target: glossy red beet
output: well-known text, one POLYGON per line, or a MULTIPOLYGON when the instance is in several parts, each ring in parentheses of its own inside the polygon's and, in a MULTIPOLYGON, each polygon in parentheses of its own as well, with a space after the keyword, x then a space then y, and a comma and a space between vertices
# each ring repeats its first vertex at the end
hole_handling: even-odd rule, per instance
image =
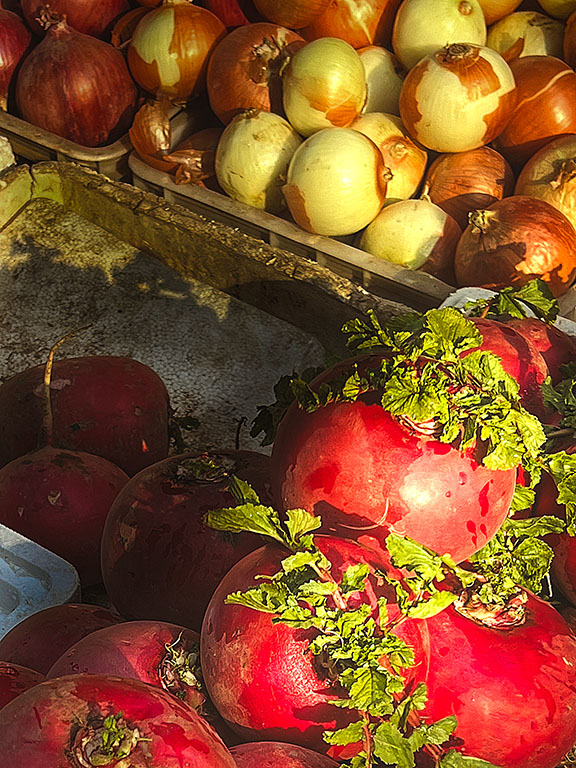
POLYGON ((101 556, 103 578, 111 601, 123 616, 132 619, 154 619, 173 622, 199 630, 205 609, 220 580, 232 565, 261 544, 261 538, 251 534, 232 534, 219 532, 205 526, 202 519, 204 512, 223 507, 237 504, 228 490, 228 471, 249 482, 264 501, 268 503, 269 469, 269 456, 247 451, 231 451, 218 454, 187 454, 170 458, 146 469, 128 483, 111 508, 102 539, 101 556), (216 462, 217 469, 211 468, 210 461, 216 462))
POLYGON ((8 662, 0 662, 0 709, 28 689, 33 687, 45 679, 43 675, 32 669, 8 662))
MULTIPOLYGON (((53 414, 53 443, 59 447, 101 455, 132 476, 141 469, 166 457, 169 449, 169 396, 163 381, 150 367, 130 358, 110 356, 88 356, 58 360, 54 363, 51 382, 51 399, 53 414)), ((19 373, 4 382, 0 388, 0 466, 39 447, 42 433, 44 415, 43 366, 35 366, 19 373)))
POLYGON ((44 609, 28 617, 11 629, 0 641, 0 660, 31 668, 45 675, 56 660, 81 638, 99 629, 119 623, 122 619, 107 609, 96 605, 70 603, 44 609))
POLYGON ((566 333, 557 327, 541 321, 535 318, 511 318, 505 322, 529 341, 540 353, 544 359, 553 384, 557 383, 563 378, 560 369, 561 365, 576 361, 576 338, 566 333))
POLYGON ((231 752, 236 762, 237 768, 282 768, 337 768, 338 763, 325 755, 295 745, 278 742, 253 742, 232 747, 231 752))
POLYGON ((458 614, 452 607, 427 620, 430 636, 430 665, 426 681, 429 695, 428 704, 422 715, 433 720, 451 715, 457 716, 458 725, 455 732, 464 753, 486 760, 502 768, 554 768, 576 742, 576 640, 561 615, 549 604, 530 594, 526 605, 526 622, 516 628, 505 630, 490 629, 458 614))
POLYGON ((26 692, 0 710, 0 753, 10 756, 10 768, 42 768, 78 765, 106 765, 116 768, 131 766, 135 768, 236 768, 232 756, 208 723, 192 709, 166 692, 137 681, 102 675, 75 675, 44 682, 26 692), (102 741, 108 718, 115 721, 119 729, 126 729, 122 746, 113 743, 112 756, 106 754, 102 741))
POLYGON ((199 678, 193 673, 199 669, 199 638, 197 632, 178 625, 155 621, 135 621, 121 623, 100 629, 81 639, 65 652, 50 669, 47 675, 49 679, 68 675, 85 673, 111 675, 138 680, 168 691, 194 708, 198 708, 204 699, 199 689, 199 678))
MULTIPOLYGON (((281 623, 273 624, 271 615, 242 606, 223 603, 225 597, 232 592, 243 591, 256 584, 258 574, 269 575, 278 571, 288 552, 278 545, 268 545, 249 555, 233 567, 221 582, 208 607, 201 632, 201 667, 208 694, 225 721, 247 741, 267 740, 288 742, 324 753, 328 748, 322 737, 323 730, 343 727, 351 718, 347 711, 333 706, 329 702, 343 693, 318 664, 308 650, 309 641, 316 635, 314 630, 295 629, 281 623)), ((331 572, 337 581, 345 569, 352 564, 366 562, 375 568, 386 569, 386 562, 372 551, 352 541, 317 535, 315 543, 333 565, 331 572)), ((426 627, 424 623, 407 621, 399 626, 396 632, 414 648, 418 666, 407 674, 408 678, 425 674, 426 627)), ((397 615, 394 592, 388 584, 378 585, 372 582, 374 593, 358 594, 357 601, 368 599, 375 606, 375 593, 382 594, 389 600, 390 619, 397 615)))

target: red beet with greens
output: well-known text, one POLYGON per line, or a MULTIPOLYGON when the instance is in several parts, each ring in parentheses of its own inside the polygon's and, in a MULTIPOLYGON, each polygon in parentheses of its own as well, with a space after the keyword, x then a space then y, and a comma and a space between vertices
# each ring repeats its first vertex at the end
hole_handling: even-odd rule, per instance
POLYGON ((43 675, 32 669, 8 662, 0 662, 0 709, 25 691, 41 682, 45 679, 43 675))
POLYGON ((576 361, 576 338, 556 327, 535 318, 513 318, 505 321, 507 325, 511 327, 527 339, 540 353, 546 363, 553 384, 557 383, 563 378, 560 369, 561 365, 576 361))
POLYGON ((237 768, 282 768, 337 768, 338 763, 326 756, 299 746, 278 742, 253 742, 232 747, 231 752, 236 762, 237 768))
POLYGON ((44 682, 27 691, 0 710, 0 752, 10 758, 10 768, 56 768, 104 765, 113 768, 236 768, 233 758, 216 733, 200 715, 168 693, 138 681, 100 675, 74 675, 44 682))
POLYGON ((121 614, 130 619, 155 619, 177 623, 199 630, 206 606, 221 579, 232 565, 262 544, 259 537, 248 533, 234 534, 216 531, 203 525, 204 512, 223 507, 235 506, 236 502, 228 489, 230 473, 252 484, 264 503, 268 503, 269 456, 248 451, 230 451, 221 453, 187 454, 170 458, 146 469, 128 483, 112 505, 102 539, 102 573, 109 597, 121 614))

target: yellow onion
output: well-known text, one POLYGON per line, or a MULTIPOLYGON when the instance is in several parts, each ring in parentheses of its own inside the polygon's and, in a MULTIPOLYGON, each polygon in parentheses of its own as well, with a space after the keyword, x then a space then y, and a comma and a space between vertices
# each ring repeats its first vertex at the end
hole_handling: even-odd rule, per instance
POLYGON ((451 284, 455 284, 453 263, 455 251, 462 232, 457 223, 444 211, 427 199, 412 199, 393 203, 382 210, 362 233, 359 244, 360 248, 383 260, 414 270, 419 269, 430 273, 451 284))
POLYGON ((299 133, 307 137, 321 129, 333 126, 347 128, 361 112, 366 100, 366 80, 362 61, 354 48, 344 41, 336 38, 322 38, 308 43, 294 54, 283 76, 283 105, 288 120, 299 133))
POLYGON ((253 0, 254 5, 259 12, 267 19, 272 22, 288 28, 299 29, 313 23, 317 18, 321 16, 330 4, 332 0, 253 0))
POLYGON ((319 131, 305 141, 295 152, 288 170, 287 183, 283 190, 291 215, 302 228, 312 233, 335 236, 350 234, 358 231, 367 225, 379 212, 384 202, 389 173, 383 162, 381 154, 373 142, 357 131, 346 128, 330 128, 319 131))
POLYGON ((378 112, 399 114, 398 99, 406 71, 393 53, 380 46, 368 46, 357 51, 364 65, 367 88, 367 97, 363 112, 378 112))
POLYGON ((438 152, 462 152, 487 144, 503 131, 511 116, 516 103, 515 82, 511 69, 501 55, 487 47, 462 44, 453 44, 421 60, 408 74, 404 82, 400 96, 400 115, 411 136, 426 147, 438 152))
POLYGON ((576 9, 576 0, 538 0, 539 4, 545 12, 556 18, 563 19, 567 19, 576 9))
POLYGON ((485 20, 487 25, 490 25, 511 13, 521 4, 522 0, 478 0, 484 14, 485 20))
POLYGON ((432 54, 442 47, 455 43, 463 43, 484 45, 486 41, 486 26, 482 10, 477 0, 404 0, 398 11, 394 24, 392 39, 393 49, 399 59, 406 68, 410 69, 425 56, 432 54))
POLYGON ((134 31, 128 50, 128 62, 131 73, 138 84, 147 91, 156 95, 163 95, 176 100, 186 100, 204 89, 206 69, 209 56, 217 43, 226 33, 225 25, 208 10, 194 6, 186 0, 167 0, 162 5, 146 14, 134 31))
POLYGON ((222 133, 216 152, 215 164, 216 176, 220 185, 227 194, 234 199, 252 206, 274 213, 280 212, 286 205, 281 189, 285 182, 288 166, 292 157, 302 140, 286 120, 277 114, 265 111, 249 110, 244 113, 236 116, 222 133))
POLYGON ((528 160, 518 178, 514 194, 535 197, 545 201, 563 213, 576 228, 576 135, 568 135, 559 138, 547 144, 528 160))
POLYGON ((487 46, 497 51, 507 59, 517 56, 544 55, 562 57, 563 50, 564 24, 560 21, 537 12, 524 11, 510 14, 492 26, 488 32, 487 46))
POLYGON ((427 161, 427 153, 413 142, 407 134, 400 118, 394 115, 374 112, 363 115, 352 123, 351 128, 359 131, 372 140, 381 151, 384 163, 391 172, 392 177, 388 183, 386 194, 386 204, 409 198, 416 193, 425 172, 427 161))

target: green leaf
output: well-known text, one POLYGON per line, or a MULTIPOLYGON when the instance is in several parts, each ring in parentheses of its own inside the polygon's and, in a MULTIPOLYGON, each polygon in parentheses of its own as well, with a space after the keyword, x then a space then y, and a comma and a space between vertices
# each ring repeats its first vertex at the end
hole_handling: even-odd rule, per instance
POLYGON ((360 720, 352 723, 344 728, 334 731, 328 730, 324 732, 323 737, 326 742, 332 745, 343 745, 352 744, 363 740, 364 734, 365 720, 360 720))
MULTIPOLYGON (((287 519, 286 524, 292 545, 296 547, 300 545, 305 536, 320 528, 322 523, 321 518, 313 515, 302 509, 291 509, 286 512, 287 519)), ((308 544, 311 542, 305 542, 308 544)))
POLYGON ((384 705, 386 708, 382 715, 389 711, 388 705, 391 700, 389 689, 389 675, 385 671, 381 671, 368 667, 352 670, 348 670, 350 679, 353 681, 349 688, 349 695, 357 709, 364 711, 382 711, 380 708, 384 705))
POLYGON ((440 746, 447 742, 457 726, 457 721, 455 716, 449 716, 431 724, 423 724, 414 729, 409 738, 412 748, 417 751, 427 744, 440 746))
POLYGON ((453 603, 458 599, 457 595, 447 591, 437 591, 430 595, 428 599, 409 608, 406 612, 407 616, 414 619, 425 619, 436 615, 453 603))
POLYGON ((554 323, 559 312, 558 303, 551 292, 547 283, 538 278, 532 280, 520 287, 507 287, 493 297, 482 299, 466 304, 463 311, 470 316, 479 316, 493 318, 499 318, 505 316, 520 318, 529 316, 528 309, 537 317, 549 323, 554 323))
POLYGON ((203 519, 206 525, 217 530, 235 532, 233 533, 248 532, 264 535, 274 539, 286 545, 286 535, 281 526, 280 519, 276 511, 270 507, 248 503, 231 508, 226 508, 210 511, 204 514, 203 519))
POLYGON ((234 475, 232 475, 228 485, 228 489, 238 504, 248 504, 259 505, 261 504, 260 499, 256 492, 249 483, 241 479, 234 475))
POLYGON ((402 537, 394 533, 390 533, 385 540, 385 545, 390 555, 393 565, 399 568, 405 568, 416 573, 427 581, 443 578, 443 563, 440 557, 427 548, 408 537, 402 537))
POLYGON ((556 453, 548 455, 544 458, 548 470, 557 485, 558 491, 558 495, 557 500, 559 504, 564 504, 566 509, 566 521, 567 525, 566 530, 570 536, 576 536, 576 454, 569 454, 564 451, 560 451, 556 453))
POLYGON ((271 600, 271 594, 264 592, 260 587, 247 590, 246 592, 235 592, 228 595, 225 599, 225 604, 230 604, 241 605, 261 612, 272 613, 277 613, 279 609, 279 601, 271 600))
POLYGON ((414 758, 414 753, 411 745, 409 739, 403 737, 399 730, 389 722, 384 722, 379 725, 374 734, 374 755, 385 764, 390 765, 398 766, 398 768, 414 768, 415 763, 414 758))
POLYGON ((363 591, 365 588, 365 582, 370 573, 370 567, 364 563, 360 563, 348 567, 344 573, 340 585, 340 589, 343 594, 358 591, 363 591))
POLYGON ((298 552, 282 560, 281 566, 284 573, 289 573, 293 571, 308 567, 314 567, 318 559, 316 553, 310 552, 298 552))
POLYGON ((498 768, 500 767, 486 761, 473 757, 466 756, 454 750, 450 750, 445 756, 443 756, 439 764, 440 768, 498 768))
POLYGON ((424 349, 429 353, 439 354, 455 359, 464 351, 480 346, 482 342, 482 336, 473 323, 469 320, 458 310, 452 307, 432 310, 426 313, 426 325, 428 330, 424 332, 424 349))
POLYGON ((510 509, 510 514, 530 509, 534 502, 535 498, 535 493, 533 489, 516 483, 515 490, 510 509))

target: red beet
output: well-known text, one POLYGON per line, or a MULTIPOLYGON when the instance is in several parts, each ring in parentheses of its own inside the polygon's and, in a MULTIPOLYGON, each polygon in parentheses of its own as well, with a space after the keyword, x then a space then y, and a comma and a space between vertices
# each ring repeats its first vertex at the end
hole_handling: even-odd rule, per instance
POLYGON ((523 336, 540 352, 546 363, 553 384, 558 383, 562 378, 560 371, 561 365, 576 361, 576 339, 555 326, 550 325, 535 318, 513 318, 506 321, 506 325, 512 327, 523 336))
MULTIPOLYGON (((169 449, 169 397, 164 383, 153 370, 138 361, 122 357, 94 356, 58 360, 54 363, 50 388, 52 408, 52 444, 71 450, 92 453, 102 456, 132 475, 141 469, 166 457, 169 449)), ((0 466, 37 448, 41 444, 45 413, 45 397, 43 385, 44 366, 35 366, 13 376, 0 387, 0 466)))
POLYGON ((337 768, 338 763, 326 756, 299 746, 278 742, 253 742, 232 747, 231 752, 238 768, 283 768, 337 768))
POLYGON ((125 486, 110 510, 102 540, 102 573, 109 597, 121 614, 130 619, 154 619, 173 622, 199 630, 206 607, 220 580, 231 566, 262 543, 260 538, 249 533, 233 534, 219 532, 205 526, 202 517, 205 512, 222 507, 234 506, 236 502, 228 490, 228 471, 252 484, 264 503, 268 503, 269 457, 253 452, 231 451, 217 454, 189 454, 173 457, 146 469, 125 486))
POLYGON ((7 662, 0 662, 0 709, 25 691, 41 682, 45 679, 43 675, 32 669, 11 663, 7 662))
POLYGON ((426 681, 429 695, 427 707, 422 714, 434 720, 454 714, 459 722, 455 732, 465 754, 483 759, 503 768, 554 768, 576 742, 576 641, 565 621, 551 605, 528 593, 525 624, 506 630, 492 629, 461 616, 451 607, 427 621, 430 634, 430 664, 426 681))
POLYGON ((17 459, 0 469, 0 522, 34 541, 68 561, 77 569, 84 587, 101 582, 100 561, 100 542, 107 514, 114 499, 129 478, 122 470, 104 458, 92 454, 68 451, 47 446, 17 459))
POLYGON ((79 673, 104 674, 139 680, 168 691, 195 708, 200 706, 204 698, 199 690, 198 670, 199 666, 199 638, 197 633, 184 627, 163 622, 145 621, 121 623, 100 629, 79 640, 58 659, 47 674, 48 679, 79 673))
POLYGON ((57 659, 81 638, 99 629, 121 622, 121 618, 107 609, 92 605, 71 603, 48 608, 31 615, 11 629, 0 641, 0 659, 36 670, 45 675, 57 659))
POLYGON ((108 765, 112 768, 226 768, 236 768, 233 758, 212 728, 195 711, 166 692, 137 681, 102 675, 75 675, 44 682, 27 691, 0 710, 0 753, 9 757, 10 768, 58 768, 66 766, 108 765), (105 734, 113 731, 115 726, 122 732, 122 739, 107 738, 105 734))
MULTIPOLYGON (((289 554, 280 546, 268 545, 247 556, 233 567, 221 582, 208 607, 201 632, 201 667, 208 694, 226 722, 247 741, 269 740, 289 742, 324 753, 328 748, 322 737, 323 730, 344 727, 350 719, 349 712, 328 703, 343 693, 308 650, 309 643, 315 634, 314 630, 295 629, 281 623, 273 624, 271 615, 238 605, 224 603, 225 596, 233 592, 244 591, 258 582, 256 576, 273 574, 280 569, 280 561, 289 554)), ((355 563, 366 562, 384 571, 386 563, 373 552, 352 541, 319 535, 314 541, 333 565, 332 574, 337 581, 345 569, 355 563)), ((423 651, 427 641, 426 626, 423 622, 406 621, 397 628, 397 634, 413 646, 419 666, 425 663, 423 651)), ((387 583, 373 588, 388 599, 391 620, 397 613, 394 590, 387 583)), ((406 674, 410 680, 416 674, 424 675, 424 670, 415 667, 406 674)), ((376 601, 375 594, 359 594, 358 599, 376 601)))

